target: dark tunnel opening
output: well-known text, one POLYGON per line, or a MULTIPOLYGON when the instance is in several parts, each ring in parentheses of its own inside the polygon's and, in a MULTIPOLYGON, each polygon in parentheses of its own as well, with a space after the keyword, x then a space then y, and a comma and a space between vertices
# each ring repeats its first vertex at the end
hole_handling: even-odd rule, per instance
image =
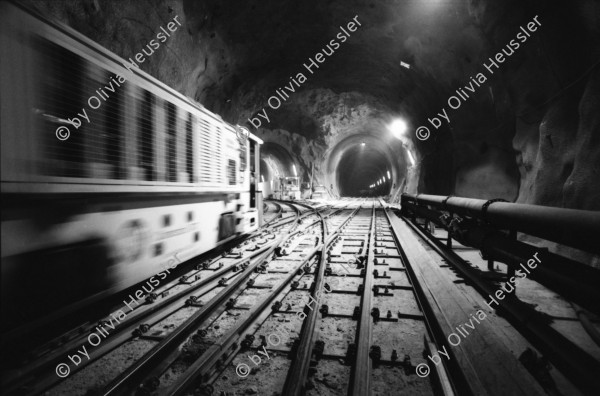
POLYGON ((261 176, 266 181, 279 179, 280 177, 293 176, 293 170, 294 160, 288 151, 282 146, 276 143, 268 142, 262 145, 260 163, 261 169, 261 176))
POLYGON ((339 190, 341 196, 348 197, 386 195, 390 193, 391 187, 391 181, 389 177, 392 167, 384 154, 380 151, 371 149, 364 144, 360 144, 349 148, 343 153, 336 170, 336 179, 339 190))
POLYGON ((267 164, 264 158, 260 158, 260 171, 261 181, 263 182, 266 180, 271 180, 272 176, 270 168, 267 164))

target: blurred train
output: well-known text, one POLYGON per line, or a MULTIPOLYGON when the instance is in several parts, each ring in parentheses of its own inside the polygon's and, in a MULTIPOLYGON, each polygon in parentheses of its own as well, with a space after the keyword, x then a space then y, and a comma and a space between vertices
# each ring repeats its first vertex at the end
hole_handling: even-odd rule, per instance
POLYGON ((280 190, 281 199, 288 200, 297 200, 301 198, 299 178, 297 177, 281 177, 280 180, 281 189, 280 190))
POLYGON ((257 180, 261 140, 244 128, 228 124, 216 115, 70 28, 47 20, 35 12, 10 3, 0 2, 0 114, 2 219, 1 223, 2 325, 4 330, 48 312, 83 305, 93 299, 125 289, 160 272, 175 255, 182 261, 210 250, 242 234, 257 230, 262 218, 262 197, 257 180), (93 97, 103 99, 99 107, 93 97))

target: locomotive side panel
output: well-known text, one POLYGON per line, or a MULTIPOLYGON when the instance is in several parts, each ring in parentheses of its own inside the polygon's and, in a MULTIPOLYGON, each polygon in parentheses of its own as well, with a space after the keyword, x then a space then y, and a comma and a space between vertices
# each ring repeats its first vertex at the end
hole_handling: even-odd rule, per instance
POLYGON ((246 215, 250 207, 250 170, 243 162, 249 151, 237 138, 236 130, 216 116, 139 70, 127 71, 122 60, 69 28, 48 23, 13 6, 1 3, 0 54, 2 165, 2 298, 2 324, 17 325, 42 313, 109 294, 140 282, 157 273, 175 256, 183 261, 214 248, 239 234, 257 229, 256 212, 246 215), (57 130, 62 127, 70 129, 70 137, 61 140, 57 130))

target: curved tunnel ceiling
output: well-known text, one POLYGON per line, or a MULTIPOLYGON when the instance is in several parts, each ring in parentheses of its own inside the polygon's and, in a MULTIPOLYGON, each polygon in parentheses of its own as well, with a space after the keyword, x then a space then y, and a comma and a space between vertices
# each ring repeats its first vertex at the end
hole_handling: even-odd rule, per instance
POLYGON ((381 192, 385 194, 389 193, 390 185, 387 175, 390 171, 391 165, 383 154, 377 150, 367 148, 361 144, 357 146, 353 146, 344 151, 337 166, 336 175, 336 179, 340 195, 343 196, 367 196, 374 189, 370 186, 384 177, 382 185, 381 192))
POLYGON ((265 142, 261 148, 260 162, 261 164, 261 176, 266 181, 275 180, 281 177, 293 176, 293 170, 294 160, 286 148, 278 144, 270 142, 265 142))
POLYGON ((596 182, 600 153, 591 142, 597 142, 597 115, 600 72, 600 6, 597 0, 578 0, 571 2, 464 0, 399 0, 382 2, 350 0, 254 0, 225 3, 220 0, 156 0, 151 7, 142 7, 136 2, 57 2, 53 0, 22 0, 49 17, 62 21, 128 60, 155 36, 155 28, 179 14, 183 27, 139 67, 234 124, 245 125, 267 143, 279 144, 284 150, 266 148, 263 163, 271 178, 291 174, 290 164, 295 162, 304 183, 314 173, 314 181, 351 195, 362 188, 363 181, 390 163, 396 198, 401 191, 447 194, 579 208, 600 209, 600 185, 596 182), (373 154, 364 155, 371 164, 357 170, 353 187, 347 170, 355 144, 337 148, 350 135, 381 134, 383 125, 401 114, 411 126, 405 140, 376 150, 386 161, 373 154), (491 73, 485 67, 535 15, 541 26, 491 73), (332 39, 340 46, 309 72, 305 66, 326 50, 332 39), (461 89, 467 96, 456 109, 449 109, 448 99, 461 89), (431 137, 425 141, 418 140, 413 131, 422 124, 431 128, 431 137), (466 87, 480 72, 488 78, 472 91, 466 87), (278 109, 269 108, 268 98, 282 94, 285 98, 278 109), (264 117, 256 128, 248 121, 265 110, 264 117), (355 19, 361 24, 350 33, 347 24, 355 19), (338 36, 342 26, 348 34, 343 42, 338 36), (294 85, 301 71, 307 80, 294 85), (408 149, 414 156, 414 165, 406 158, 408 149), (430 120, 435 116, 442 122, 433 127, 430 120))
POLYGON ((406 151, 401 149, 401 145, 392 141, 387 135, 379 136, 372 131, 351 134, 336 144, 329 154, 327 162, 327 173, 331 175, 330 182, 341 196, 363 196, 377 193, 379 195, 388 194, 395 180, 405 180, 408 175, 408 161, 405 155, 406 151), (379 187, 369 188, 372 184, 377 184, 378 180, 382 180, 379 187))

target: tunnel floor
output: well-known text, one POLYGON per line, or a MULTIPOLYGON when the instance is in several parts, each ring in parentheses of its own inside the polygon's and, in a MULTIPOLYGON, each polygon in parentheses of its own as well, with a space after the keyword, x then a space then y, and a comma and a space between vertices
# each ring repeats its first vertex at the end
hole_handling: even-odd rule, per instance
MULTIPOLYGON (((264 224, 259 231, 200 257, 177 263, 164 281, 140 284, 104 317, 102 311, 86 312, 91 320, 27 351, 27 366, 9 365, 2 371, 10 392, 25 385, 33 392, 80 394, 91 391, 146 389, 164 394, 174 394, 180 389, 247 394, 293 394, 300 391, 310 394, 387 393, 389 388, 401 394, 433 394, 437 386, 479 388, 486 394, 494 394, 497 384, 502 383, 502 394, 542 394, 552 378, 552 387, 564 394, 574 394, 574 387, 555 366, 542 383, 530 374, 528 363, 538 355, 530 337, 523 336, 510 318, 497 314, 505 302, 494 302, 465 282, 459 271, 428 245, 421 232, 428 232, 433 239, 448 241, 448 231, 429 223, 403 218, 395 205, 388 205, 380 198, 307 201, 265 201, 264 224), (468 378, 486 378, 485 382, 460 383, 453 368, 468 378), (324 247, 322 233, 327 232, 324 247)), ((535 306, 535 311, 554 319, 553 328, 599 359, 600 347, 592 344, 586 332, 572 320, 577 315, 570 303, 526 276, 518 284, 515 299, 535 306)), ((479 251, 453 240, 450 249, 462 263, 478 270, 481 281, 500 291, 501 285, 492 281, 507 276, 502 264, 490 264, 479 255, 479 251)))

